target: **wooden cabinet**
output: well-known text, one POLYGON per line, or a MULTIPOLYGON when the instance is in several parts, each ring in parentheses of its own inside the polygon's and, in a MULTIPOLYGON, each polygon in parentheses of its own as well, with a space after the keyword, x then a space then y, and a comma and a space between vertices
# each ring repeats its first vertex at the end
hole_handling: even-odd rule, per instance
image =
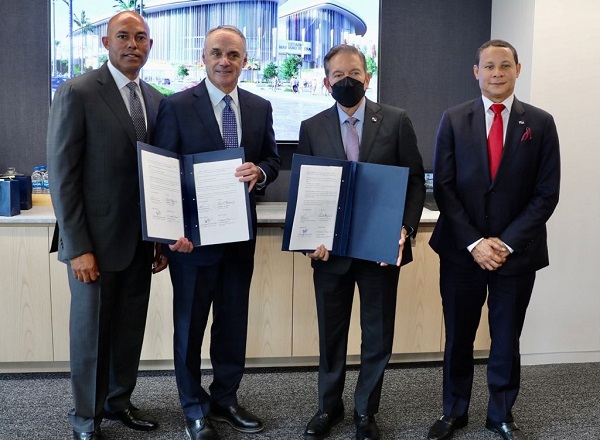
POLYGON ((281 251, 283 231, 278 226, 269 228, 259 228, 255 258, 255 267, 250 292, 249 325, 248 329, 247 358, 284 357, 292 357, 292 328, 290 320, 292 313, 293 263, 293 254, 281 251))
MULTIPOLYGON (((56 259, 56 254, 47 254, 53 231, 52 222, 41 224, 30 223, 13 226, 5 223, 0 226, 0 247, 6 255, 0 269, 2 307, 0 311, 0 371, 10 363, 18 370, 27 371, 30 362, 62 363, 69 361, 69 318, 70 292, 67 280, 67 266, 56 259), (15 367, 15 363, 22 363, 23 367, 15 367)), ((247 353, 248 365, 314 364, 318 358, 318 331, 312 272, 309 259, 301 253, 281 252, 282 232, 280 226, 267 226, 258 229, 254 276, 251 287, 247 353)), ((439 265, 437 256, 427 244, 433 230, 433 223, 422 224, 413 247, 414 261, 401 269, 399 284, 393 352, 400 355, 411 354, 406 359, 439 359, 443 350, 443 322, 439 284, 439 265)), ((150 368, 155 360, 163 369, 173 357, 172 289, 168 270, 153 276, 144 343, 142 350, 142 361, 150 368)), ((356 291, 349 337, 348 355, 360 355, 359 295, 356 291)), ((489 348, 489 333, 487 323, 487 308, 484 309, 475 347, 481 357, 489 348)), ((210 321, 203 345, 202 359, 209 359, 210 321)))
MULTIPOLYGON (((421 226, 413 247, 414 261, 401 269, 398 291, 393 353, 425 353, 441 351, 442 327, 442 312, 438 286, 439 276, 439 268, 437 256, 427 244, 433 230, 432 226, 421 226)), ((310 259, 300 254, 295 254, 294 263, 293 352, 293 356, 318 356, 318 333, 316 309, 310 259)), ((359 317, 360 299, 356 289, 354 299, 348 346, 348 355, 360 354, 361 335, 359 317)))
POLYGON ((443 351, 442 338, 442 308, 439 290, 439 260, 437 255, 430 247, 428 243, 433 231, 433 225, 421 225, 413 244, 413 262, 401 268, 397 302, 395 335, 393 353, 429 353, 443 351))
MULTIPOLYGON (((290 317, 292 313, 292 298, 293 254, 281 252, 282 229, 278 227, 272 228, 259 228, 255 258, 255 269, 250 294, 249 331, 247 349, 248 358, 290 357, 292 353, 292 331, 290 317)), ((141 360, 171 360, 173 356, 173 325, 172 308, 173 292, 168 270, 153 275, 144 342, 142 349, 141 360)), ((46 332, 54 341, 54 361, 69 361, 69 341, 68 330, 70 295, 65 264, 56 260, 56 254, 51 254, 50 261, 52 300, 52 332, 46 332)), ((203 345, 202 358, 209 359, 209 348, 210 320, 203 345)), ((49 229, 50 238, 54 228, 49 229)), ((47 236, 45 252, 47 256, 47 236)))
MULTIPOLYGON (((68 280, 67 265, 57 260, 57 253, 48 254, 49 259, 50 275, 50 285, 52 301, 52 332, 54 361, 58 361, 65 362, 69 360, 69 323, 70 301, 70 290, 68 280)), ((48 229, 48 237, 51 241, 54 231, 54 226, 48 229)))
POLYGON ((150 297, 149 301, 145 333, 141 356, 141 360, 156 360, 160 361, 173 359, 173 317, 172 310, 173 292, 168 268, 152 276, 150 297))
POLYGON ((3 254, 0 266, 1 294, 0 317, 0 362, 33 362, 53 360, 51 299, 50 292, 50 278, 48 260, 48 227, 27 227, 15 226, 13 227, 0 227, 0 248, 3 254))

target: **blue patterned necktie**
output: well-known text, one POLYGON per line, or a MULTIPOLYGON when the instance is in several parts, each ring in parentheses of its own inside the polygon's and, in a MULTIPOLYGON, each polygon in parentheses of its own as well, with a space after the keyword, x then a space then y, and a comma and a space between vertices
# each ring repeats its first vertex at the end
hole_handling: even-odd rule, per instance
POLYGON ((136 91, 137 89, 137 85, 134 81, 130 81, 127 85, 130 91, 130 114, 135 128, 137 140, 144 142, 146 139, 146 127, 144 115, 140 99, 136 91))
POLYGON ((355 125, 359 120, 353 117, 349 117, 345 120, 348 124, 348 127, 346 135, 346 151, 347 159, 351 161, 358 161, 359 153, 359 136, 355 125))
POLYGON ((238 136, 236 118, 233 108, 231 106, 232 97, 226 94, 223 99, 225 103, 225 106, 222 112, 222 132, 225 148, 238 148, 238 136))

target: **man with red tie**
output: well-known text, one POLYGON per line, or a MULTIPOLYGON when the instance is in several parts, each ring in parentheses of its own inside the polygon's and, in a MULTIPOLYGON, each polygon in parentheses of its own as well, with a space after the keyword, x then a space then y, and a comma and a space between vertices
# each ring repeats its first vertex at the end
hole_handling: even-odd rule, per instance
POLYGON ((515 48, 503 40, 491 40, 478 49, 474 72, 483 96, 447 110, 443 115, 437 135, 434 166, 434 194, 441 214, 429 244, 440 256, 440 287, 443 306, 446 336, 443 375, 443 415, 430 429, 428 439, 435 440, 450 438, 456 429, 466 426, 473 379, 473 345, 483 305, 487 297, 491 343, 487 368, 489 394, 486 427, 504 439, 525 439, 524 435, 514 422, 512 411, 520 387, 520 362, 519 341, 537 270, 549 265, 546 225, 558 202, 560 177, 559 141, 553 117, 543 110, 521 102, 514 95, 514 88, 521 69, 515 48))

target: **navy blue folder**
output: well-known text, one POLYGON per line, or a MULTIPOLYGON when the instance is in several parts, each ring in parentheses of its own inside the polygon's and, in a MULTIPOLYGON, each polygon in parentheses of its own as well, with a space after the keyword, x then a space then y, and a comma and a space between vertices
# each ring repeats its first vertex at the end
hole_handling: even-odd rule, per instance
MULTIPOLYGON (((401 167, 294 154, 292 162, 282 250, 289 251, 290 238, 297 204, 300 169, 302 165, 333 166, 342 166, 342 174, 333 245, 329 252, 336 255, 392 264, 396 264, 398 256, 398 245, 402 228, 409 169, 401 167)), ((297 251, 311 252, 315 249, 304 249, 297 251)))
MULTIPOLYGON (((182 155, 144 143, 138 141, 137 146, 139 179, 140 185, 140 201, 142 217, 142 234, 144 240, 172 244, 176 240, 148 236, 144 187, 144 178, 141 157, 142 151, 147 151, 155 154, 178 159, 180 164, 182 201, 185 237, 189 239, 195 246, 202 246, 202 240, 200 235, 194 174, 193 169, 194 164, 229 160, 239 158, 245 163, 245 156, 243 148, 224 149, 194 154, 182 155)), ((247 182, 245 185, 245 199, 248 223, 249 239, 254 238, 247 182)))

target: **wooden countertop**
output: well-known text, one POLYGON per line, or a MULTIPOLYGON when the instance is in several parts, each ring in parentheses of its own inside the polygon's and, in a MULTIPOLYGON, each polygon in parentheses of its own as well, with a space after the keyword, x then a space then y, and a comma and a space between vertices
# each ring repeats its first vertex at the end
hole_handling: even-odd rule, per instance
MULTIPOLYGON (((55 223, 55 218, 52 206, 35 206, 29 210, 22 210, 20 215, 9 217, 0 216, 0 226, 53 226, 55 223)), ((259 202, 257 205, 257 212, 258 224, 266 226, 275 225, 283 225, 285 221, 286 208, 287 204, 284 202, 259 202)), ((431 224, 436 223, 439 212, 429 210, 424 207, 421 219, 421 224, 431 224)))

